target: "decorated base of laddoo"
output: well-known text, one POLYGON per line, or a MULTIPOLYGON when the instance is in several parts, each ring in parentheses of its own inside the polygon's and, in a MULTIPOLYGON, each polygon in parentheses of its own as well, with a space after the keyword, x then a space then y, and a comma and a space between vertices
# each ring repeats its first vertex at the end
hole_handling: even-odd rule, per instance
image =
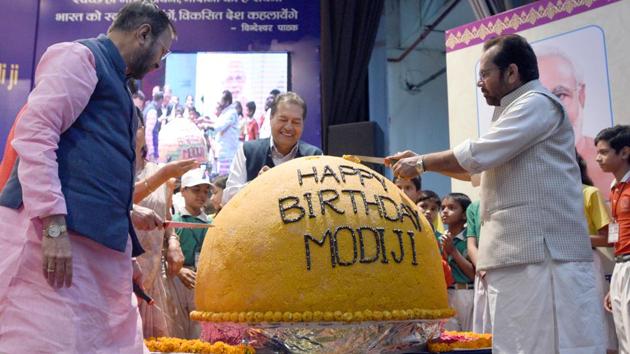
POLYGON ((261 352, 290 353, 298 354, 305 353, 351 353, 403 353, 420 352, 426 350, 426 343, 432 338, 439 337, 444 320, 426 320, 424 321, 370 321, 350 323, 338 322, 282 323, 264 323, 256 324, 234 323, 214 323, 210 322, 202 323, 201 339, 209 342, 222 341, 228 343, 246 343, 261 352))
POLYGON ((315 323, 336 321, 349 323, 353 322, 376 321, 400 321, 411 320, 444 319, 454 316, 455 312, 453 308, 449 308, 432 310, 415 308, 406 310, 402 309, 389 311, 369 310, 350 312, 352 311, 320 311, 286 312, 275 311, 257 312, 253 311, 243 312, 224 312, 192 311, 190 315, 190 319, 202 322, 220 322, 243 323, 276 323, 281 322, 288 323, 315 322, 315 323))

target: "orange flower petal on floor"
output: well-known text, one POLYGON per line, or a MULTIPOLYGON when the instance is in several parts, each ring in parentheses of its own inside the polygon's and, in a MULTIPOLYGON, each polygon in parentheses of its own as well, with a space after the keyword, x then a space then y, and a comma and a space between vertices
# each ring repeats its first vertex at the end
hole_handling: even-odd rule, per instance
POLYGON ((446 331, 441 334, 439 338, 433 339, 428 342, 428 348, 430 352, 448 352, 457 349, 475 349, 488 348, 492 346, 492 334, 481 334, 470 332, 464 332, 446 331))

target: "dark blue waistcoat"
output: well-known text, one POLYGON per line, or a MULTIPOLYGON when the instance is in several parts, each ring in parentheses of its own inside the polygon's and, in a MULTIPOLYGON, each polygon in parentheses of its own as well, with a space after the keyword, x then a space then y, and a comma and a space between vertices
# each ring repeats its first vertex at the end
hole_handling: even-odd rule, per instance
MULTIPOLYGON (((130 216, 133 201, 135 146, 135 135, 137 124, 134 107, 126 85, 125 63, 118 50, 110 39, 103 35, 96 38, 77 41, 91 50, 95 59, 98 82, 86 107, 69 129, 61 134, 57 151, 58 173, 67 208, 67 228, 109 248, 123 252, 126 248, 128 237, 131 235, 134 256, 143 252, 133 228, 130 216)), ((0 196, 0 205, 16 209, 23 203, 20 183, 17 174, 18 160, 7 183, 0 196)))
MULTIPOLYGON (((271 167, 275 167, 271 154, 270 138, 267 138, 244 142, 243 147, 246 160, 247 180, 248 182, 257 177, 260 170, 264 165, 271 167)), ((319 148, 304 142, 298 140, 298 150, 295 158, 306 156, 321 155, 323 154, 319 148)))

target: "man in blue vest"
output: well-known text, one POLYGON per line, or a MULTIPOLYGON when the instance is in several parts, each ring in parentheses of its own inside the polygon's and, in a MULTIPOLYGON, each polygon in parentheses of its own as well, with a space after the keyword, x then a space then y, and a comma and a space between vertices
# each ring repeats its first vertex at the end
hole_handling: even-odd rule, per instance
POLYGON ((137 212, 132 206, 134 180, 135 136, 138 119, 127 85, 128 79, 140 79, 148 72, 159 67, 161 60, 168 52, 175 35, 175 30, 167 15, 150 1, 136 1, 123 6, 106 35, 74 42, 58 43, 47 49, 37 67, 33 90, 29 96, 24 113, 16 124, 14 139, 10 142, 19 157, 0 196, 0 348, 0 352, 129 353, 147 352, 142 339, 142 329, 136 303, 132 296, 133 256, 143 253, 131 223, 141 228, 156 227, 161 221, 151 212, 137 212))
POLYGON ((261 139, 246 142, 238 149, 231 166, 229 175, 223 195, 222 205, 226 205, 231 198, 250 181, 271 168, 294 158, 315 155, 321 155, 322 151, 318 148, 300 140, 302 133, 307 110, 306 104, 300 96, 293 92, 287 92, 277 96, 271 106, 271 138, 261 139))

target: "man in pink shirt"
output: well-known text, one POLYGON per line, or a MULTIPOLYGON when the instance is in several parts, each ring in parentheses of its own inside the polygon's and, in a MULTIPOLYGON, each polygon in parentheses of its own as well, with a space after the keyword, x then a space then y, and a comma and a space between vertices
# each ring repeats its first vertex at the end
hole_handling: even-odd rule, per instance
POLYGON ((154 213, 132 207, 135 157, 134 144, 138 118, 127 85, 127 79, 140 79, 148 72, 159 67, 161 59, 168 53, 176 32, 167 15, 150 1, 131 2, 121 9, 106 36, 52 45, 42 56, 35 74, 35 86, 16 125, 11 145, 18 155, 11 174, 0 194, 0 353, 131 353, 148 352, 142 341, 142 329, 136 301, 132 295, 132 278, 140 274, 133 264, 131 256, 141 254, 142 250, 131 223, 140 229, 162 228, 161 221, 154 213))

